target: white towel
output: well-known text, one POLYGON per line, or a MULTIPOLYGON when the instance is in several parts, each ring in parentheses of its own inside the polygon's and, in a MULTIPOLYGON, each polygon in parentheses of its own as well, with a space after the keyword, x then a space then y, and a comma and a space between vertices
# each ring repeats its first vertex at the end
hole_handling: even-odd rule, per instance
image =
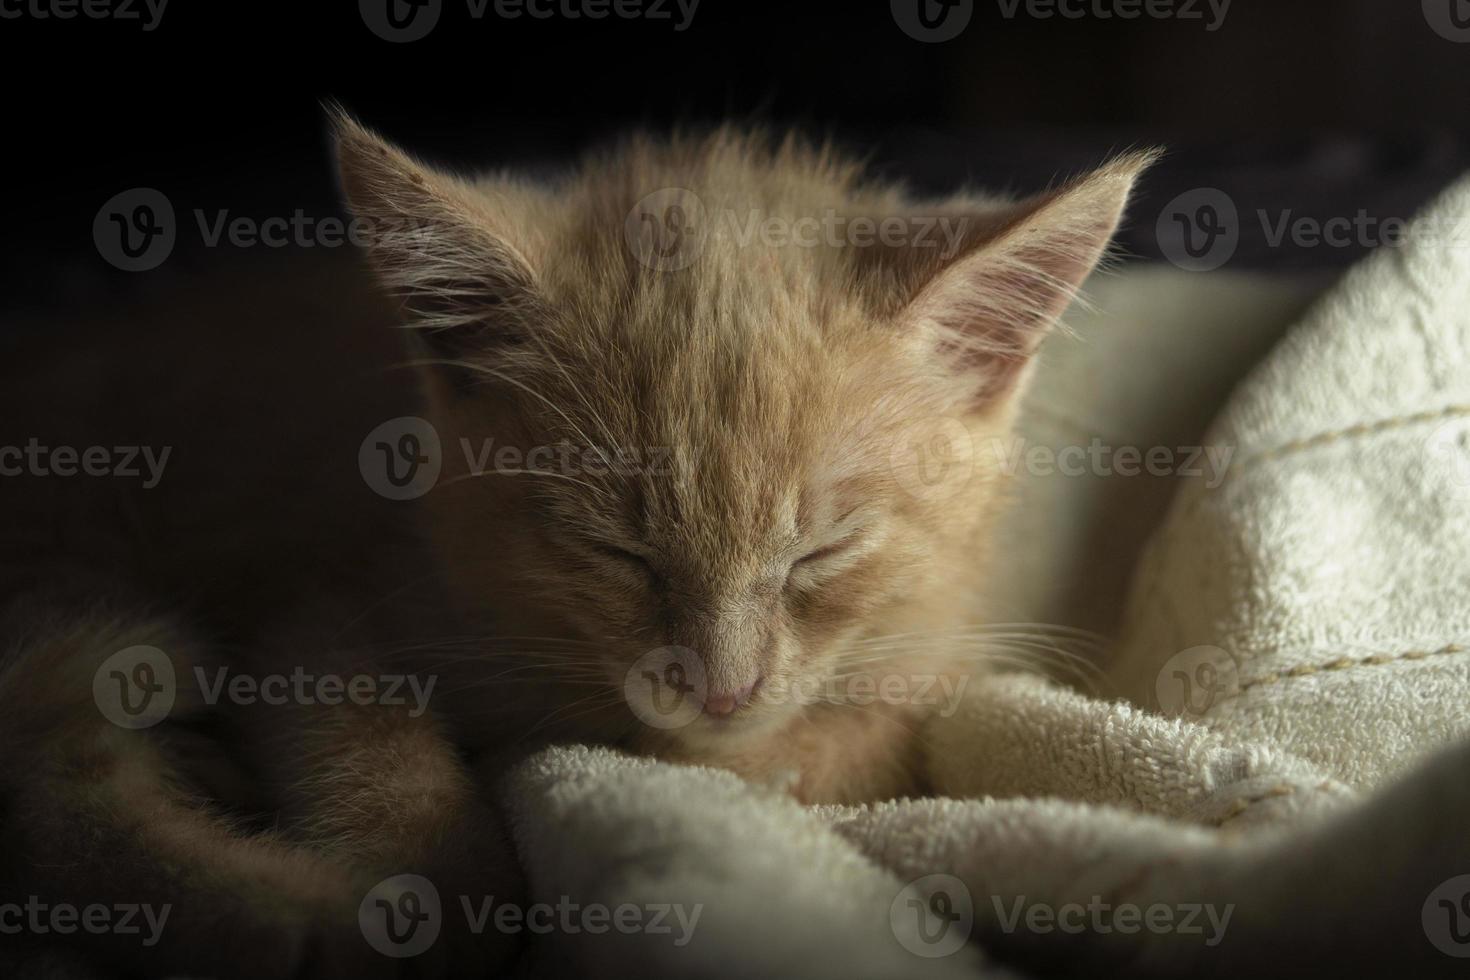
POLYGON ((1205 441, 1236 448, 1228 478, 1213 491, 1196 480, 1185 485, 1139 566, 1113 678, 1139 704, 1176 707, 1185 682, 1202 667, 1213 672, 1216 697, 1194 696, 1197 718, 1222 734, 1246 740, 1270 740, 1357 788, 1378 785, 1438 746, 1470 733, 1470 181, 1451 189, 1422 215, 1408 246, 1377 251, 1325 297, 1241 386, 1205 441))

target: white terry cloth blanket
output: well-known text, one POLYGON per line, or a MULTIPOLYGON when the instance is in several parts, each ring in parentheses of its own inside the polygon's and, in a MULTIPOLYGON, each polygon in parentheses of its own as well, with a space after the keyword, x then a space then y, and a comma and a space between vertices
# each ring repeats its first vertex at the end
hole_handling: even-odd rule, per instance
POLYGON ((1205 441, 1237 447, 1227 479, 1213 492, 1195 481, 1181 492, 1134 578, 1133 597, 1113 677, 1126 695, 1143 704, 1176 699, 1160 671, 1209 665, 1216 694, 1192 699, 1202 722, 1235 739, 1270 739, 1356 787, 1372 788, 1430 750, 1470 731, 1470 183, 1460 183, 1421 216, 1407 247, 1383 249, 1351 273, 1243 383, 1205 441))
POLYGON ((1132 706, 1018 674, 970 686, 960 711, 929 726, 929 770, 942 797, 861 807, 805 807, 715 770, 666 765, 583 747, 549 749, 520 767, 497 787, 537 903, 680 908, 692 929, 593 935, 583 931, 532 940, 524 975, 914 977, 1354 975, 1461 976, 1470 964, 1470 637, 1470 181, 1442 196, 1416 242, 1375 254, 1318 303, 1233 395, 1205 441, 1236 447, 1225 481, 1184 483, 1135 573, 1110 674, 1132 706))

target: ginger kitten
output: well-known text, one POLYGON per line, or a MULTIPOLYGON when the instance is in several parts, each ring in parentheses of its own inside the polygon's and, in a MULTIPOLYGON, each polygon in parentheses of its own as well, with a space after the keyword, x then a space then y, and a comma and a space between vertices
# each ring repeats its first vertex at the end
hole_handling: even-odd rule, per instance
POLYGON ((982 662, 946 656, 945 629, 975 622, 990 574, 989 529, 1005 493, 993 449, 1009 433, 1032 353, 1103 254, 1148 154, 1129 154, 1058 190, 1018 203, 968 196, 919 203, 831 151, 724 129, 702 138, 633 139, 545 185, 497 175, 465 180, 427 167, 345 117, 337 141, 344 188, 354 214, 382 233, 369 249, 382 281, 399 299, 421 358, 429 418, 446 449, 439 484, 422 500, 459 611, 497 634, 557 638, 540 657, 512 667, 518 685, 495 687, 504 659, 472 690, 474 701, 502 706, 493 738, 507 737, 530 704, 546 729, 565 717, 563 736, 613 741, 670 758, 724 765, 753 779, 785 781, 806 802, 858 802, 911 792, 923 785, 913 733, 938 689, 954 695, 982 662), (482 465, 490 448, 531 464, 508 470, 482 465))

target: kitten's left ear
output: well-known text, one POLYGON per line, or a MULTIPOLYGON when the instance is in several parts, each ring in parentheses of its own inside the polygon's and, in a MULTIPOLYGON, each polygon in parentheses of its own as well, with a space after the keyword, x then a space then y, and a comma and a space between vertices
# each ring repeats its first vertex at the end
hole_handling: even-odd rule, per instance
POLYGON ((541 307, 533 265, 514 243, 505 208, 497 211, 492 193, 419 162, 340 111, 332 111, 342 188, 381 284, 403 300, 408 322, 435 353, 452 359, 468 351, 483 351, 499 342, 514 342, 533 326, 541 307))
POLYGON ((1155 151, 1125 154, 1097 170, 1058 189, 1009 207, 963 237, 958 256, 935 271, 920 272, 926 279, 899 314, 900 328, 935 348, 957 356, 967 369, 982 371, 982 398, 988 403, 1016 392, 1038 345, 1074 299, 1081 284, 1100 262, 1119 224, 1136 178, 1160 155, 1155 151))

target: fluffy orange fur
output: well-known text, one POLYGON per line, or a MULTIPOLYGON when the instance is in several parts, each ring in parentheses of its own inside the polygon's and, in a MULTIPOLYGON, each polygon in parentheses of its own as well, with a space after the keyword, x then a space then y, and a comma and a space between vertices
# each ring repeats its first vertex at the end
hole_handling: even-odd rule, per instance
MULTIPOLYGON (((976 621, 990 568, 987 530, 1003 497, 998 466, 983 450, 1009 431, 1029 356, 1103 254, 1147 154, 1130 154, 1061 189, 1020 204, 970 196, 916 202, 897 187, 872 183, 833 149, 724 129, 702 137, 629 140, 558 180, 537 185, 503 175, 461 180, 416 161, 346 117, 339 121, 339 154, 348 199, 357 216, 384 230, 371 255, 420 342, 432 420, 447 445, 574 446, 668 465, 473 472, 474 453, 446 452, 446 478, 426 502, 460 610, 506 635, 557 637, 577 655, 546 655, 522 669, 605 683, 604 698, 578 691, 576 737, 617 741, 675 758, 725 765, 756 779, 796 777, 795 791, 806 801, 871 800, 919 788, 912 736, 923 710, 901 697, 857 711, 843 692, 858 674, 917 686, 919 676, 967 677, 984 664, 944 657, 943 630, 976 621), (731 716, 702 712, 678 727, 640 726, 622 698, 646 695, 623 681, 649 651, 672 646, 701 679, 692 697, 740 703, 731 716), (625 233, 641 204, 662 194, 703 219, 682 229, 689 253, 671 267, 647 262, 625 233), (740 234, 756 220, 794 228, 826 216, 900 221, 907 234, 882 242, 780 240, 740 234), (942 480, 923 480, 926 446, 949 455, 942 480), (926 229, 943 220, 958 233, 948 251, 926 229), (803 686, 825 693, 815 704, 790 694, 803 686)), ((506 701, 500 721, 514 720, 525 690, 485 685, 475 697, 506 701)), ((530 702, 545 719, 560 718, 555 696, 530 702)))

